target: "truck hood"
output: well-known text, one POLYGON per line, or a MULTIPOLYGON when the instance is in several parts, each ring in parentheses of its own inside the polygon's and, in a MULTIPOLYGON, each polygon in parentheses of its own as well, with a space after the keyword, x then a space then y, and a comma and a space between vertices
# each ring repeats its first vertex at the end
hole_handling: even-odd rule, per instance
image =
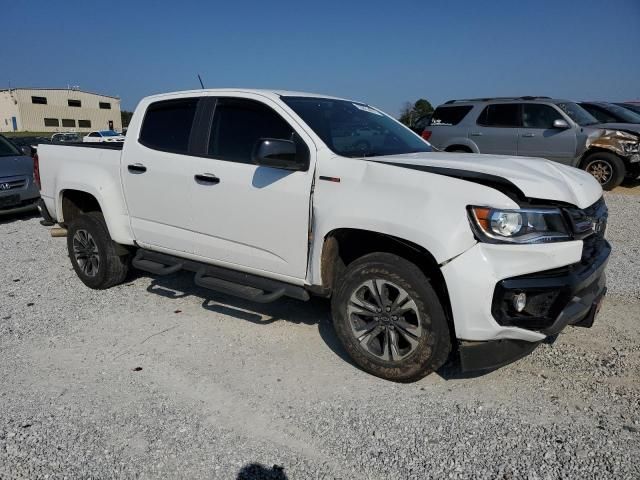
POLYGON ((417 153, 364 158, 365 160, 459 178, 484 184, 505 192, 514 186, 525 196, 530 199, 558 201, 574 205, 580 208, 585 208, 596 202, 602 195, 602 187, 590 174, 576 168, 566 166, 540 158, 516 157, 494 155, 438 152, 422 152, 417 153))
POLYGON ((25 176, 31 176, 33 173, 33 161, 31 157, 25 156, 0 156, 0 179, 4 177, 25 176))

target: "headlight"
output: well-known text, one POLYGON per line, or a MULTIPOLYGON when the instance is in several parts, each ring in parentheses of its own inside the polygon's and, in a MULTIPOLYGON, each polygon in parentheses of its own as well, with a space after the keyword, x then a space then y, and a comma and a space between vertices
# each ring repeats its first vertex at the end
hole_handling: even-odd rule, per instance
POLYGON ((636 141, 621 141, 621 144, 625 153, 630 155, 640 153, 640 142, 636 141))
POLYGON ((570 239, 567 227, 560 210, 552 208, 505 210, 474 206, 469 208, 469 217, 472 228, 479 240, 490 243, 506 243, 523 244, 557 242, 570 239))

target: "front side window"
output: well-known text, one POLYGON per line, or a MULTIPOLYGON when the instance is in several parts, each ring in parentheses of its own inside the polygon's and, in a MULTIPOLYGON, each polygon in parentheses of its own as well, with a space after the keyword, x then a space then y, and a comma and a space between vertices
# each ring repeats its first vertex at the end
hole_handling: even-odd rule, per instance
POLYGON ((139 139, 140 143, 152 149, 184 154, 188 153, 189 147, 189 140, 191 133, 198 102, 198 97, 154 102, 147 109, 140 132, 139 139))
POLYGON ((252 163, 252 153, 259 140, 267 138, 275 139, 294 140, 294 130, 284 119, 268 106, 256 101, 245 99, 222 98, 218 100, 215 109, 214 118, 210 134, 207 154, 215 158, 243 163, 252 163))
POLYGON ((519 127, 521 123, 520 120, 520 104, 491 104, 486 106, 477 121, 478 125, 494 127, 519 127))
POLYGON ((526 128, 547 129, 553 128, 554 120, 564 120, 561 114, 551 106, 542 104, 523 104, 523 111, 522 126, 526 128))
POLYGON ((402 154, 433 151, 431 146, 406 128, 382 112, 368 105, 350 101, 325 98, 283 96, 281 98, 322 140, 332 151, 339 155, 352 158, 402 154))

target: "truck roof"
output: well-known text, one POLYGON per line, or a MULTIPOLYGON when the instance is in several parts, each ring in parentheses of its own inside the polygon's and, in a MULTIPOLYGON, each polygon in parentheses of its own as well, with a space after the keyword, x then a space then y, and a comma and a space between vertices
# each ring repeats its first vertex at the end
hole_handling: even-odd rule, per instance
POLYGON ((200 95, 204 93, 211 94, 226 93, 250 93, 260 95, 274 99, 284 96, 309 97, 323 98, 339 100, 349 100, 343 98, 320 94, 305 92, 282 90, 258 89, 234 88, 218 88, 214 89, 199 89, 180 91, 171 92, 153 95, 144 98, 151 99, 156 99, 176 97, 182 97, 191 94, 196 94, 200 95))

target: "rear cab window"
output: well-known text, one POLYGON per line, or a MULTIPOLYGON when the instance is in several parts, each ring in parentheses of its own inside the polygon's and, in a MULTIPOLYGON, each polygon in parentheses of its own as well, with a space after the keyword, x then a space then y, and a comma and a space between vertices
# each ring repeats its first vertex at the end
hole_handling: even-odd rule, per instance
POLYGON ((430 126, 454 126, 460 123, 473 108, 471 105, 462 105, 458 106, 443 106, 437 107, 431 119, 430 126))

